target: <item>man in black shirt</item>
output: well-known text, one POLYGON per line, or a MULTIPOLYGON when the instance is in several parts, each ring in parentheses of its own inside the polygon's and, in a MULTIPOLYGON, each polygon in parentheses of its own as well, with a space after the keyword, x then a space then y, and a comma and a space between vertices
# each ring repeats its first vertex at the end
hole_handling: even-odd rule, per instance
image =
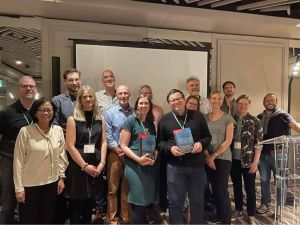
MULTIPOLYGON (((263 104, 265 109, 262 113, 257 116, 263 128, 263 139, 266 140, 281 136, 290 134, 290 129, 292 129, 298 133, 300 133, 300 124, 289 114, 280 108, 278 107, 278 103, 276 95, 272 93, 268 93, 263 100, 263 104)), ((271 176, 271 172, 272 170, 274 177, 276 173, 275 153, 274 144, 268 144, 264 145, 260 156, 259 170, 261 183, 261 204, 256 213, 263 214, 270 210, 271 196, 271 188, 270 184, 271 176)))
POLYGON ((19 100, 12 104, 8 106, 2 111, 0 113, 0 119, 1 123, 0 130, 0 167, 2 182, 3 189, 2 198, 2 210, 0 216, 0 224, 14 223, 13 219, 14 217, 14 212, 16 205, 15 189, 13 182, 13 163, 14 147, 16 138, 21 128, 28 125, 32 123, 32 119, 29 114, 29 110, 32 104, 37 90, 36 88, 36 84, 32 77, 28 76, 22 76, 19 80, 19 82, 16 90, 19 96, 19 100))
POLYGON ((206 149, 211 140, 211 136, 205 120, 203 116, 200 112, 187 110, 185 108, 185 102, 184 95, 180 90, 172 89, 167 96, 167 100, 172 110, 161 118, 158 128, 158 145, 160 150, 165 154, 167 162, 167 175, 169 206, 169 220, 170 224, 183 224, 183 218, 182 209, 183 211, 185 197, 187 191, 190 202, 191 210, 191 224, 200 224, 204 223, 204 193, 206 181, 206 176, 204 168, 204 157, 202 150, 206 149), (194 143, 191 153, 183 153, 183 149, 177 146, 173 132, 183 131, 183 129, 192 131, 191 132, 194 143))

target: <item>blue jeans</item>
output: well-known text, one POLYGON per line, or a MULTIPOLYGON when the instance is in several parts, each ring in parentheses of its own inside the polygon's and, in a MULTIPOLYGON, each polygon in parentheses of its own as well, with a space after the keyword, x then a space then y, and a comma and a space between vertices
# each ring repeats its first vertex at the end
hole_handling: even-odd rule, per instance
POLYGON ((258 167, 260 175, 261 187, 261 204, 265 204, 268 207, 271 201, 271 192, 270 188, 271 172, 272 170, 274 176, 276 175, 276 171, 275 158, 274 154, 261 154, 260 158, 260 162, 258 167))
POLYGON ((190 224, 204 224, 204 194, 206 183, 206 174, 204 169, 204 165, 197 167, 193 167, 173 165, 168 164, 167 167, 168 194, 169 204, 169 224, 183 224, 183 210, 186 193, 187 191, 189 197, 190 205, 190 211, 191 217, 190 224))

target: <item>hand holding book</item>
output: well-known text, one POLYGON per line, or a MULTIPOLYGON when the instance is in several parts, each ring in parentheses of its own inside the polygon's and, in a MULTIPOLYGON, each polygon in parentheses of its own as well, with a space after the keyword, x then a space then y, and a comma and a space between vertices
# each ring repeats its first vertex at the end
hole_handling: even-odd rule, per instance
POLYGON ((202 144, 200 142, 196 142, 194 145, 192 152, 191 151, 192 154, 199 153, 202 151, 202 144))
POLYGON ((151 158, 149 153, 147 153, 143 155, 140 158, 139 156, 139 161, 138 163, 142 166, 150 166, 154 165, 155 162, 157 157, 157 151, 155 151, 154 155, 154 159, 151 158))
MULTIPOLYGON (((191 130, 190 128, 183 128, 185 129, 181 129, 173 130, 174 137, 176 142, 176 144, 182 153, 190 153, 193 151, 194 147, 194 142, 191 130)), ((173 155, 175 155, 174 154, 172 151, 173 155)), ((176 151, 175 153, 176 155, 176 151)), ((178 151, 177 153, 178 154, 178 151)), ((180 155, 177 155, 178 156, 180 155)))
POLYGON ((181 149, 177 146, 172 146, 171 148, 171 152, 173 155, 173 156, 177 157, 185 155, 185 154, 182 149, 181 149))

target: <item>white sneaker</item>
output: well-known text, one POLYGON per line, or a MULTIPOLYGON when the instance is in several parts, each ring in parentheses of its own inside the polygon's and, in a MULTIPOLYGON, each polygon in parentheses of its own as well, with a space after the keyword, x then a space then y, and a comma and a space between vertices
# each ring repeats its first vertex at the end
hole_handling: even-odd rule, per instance
POLYGON ((247 220, 247 224, 250 225, 254 225, 255 223, 256 225, 255 220, 254 216, 248 216, 247 220))
POLYGON ((235 219, 243 217, 243 212, 238 210, 235 210, 232 215, 232 219, 235 219))
POLYGON ((255 211, 259 214, 263 214, 269 211, 270 211, 270 207, 265 205, 266 204, 261 204, 260 207, 255 211))

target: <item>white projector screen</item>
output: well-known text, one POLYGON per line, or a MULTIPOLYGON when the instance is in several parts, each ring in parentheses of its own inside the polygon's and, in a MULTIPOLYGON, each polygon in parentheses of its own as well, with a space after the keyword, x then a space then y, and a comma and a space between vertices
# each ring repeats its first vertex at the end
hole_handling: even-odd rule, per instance
POLYGON ((207 96, 208 78, 208 51, 192 50, 161 49, 153 48, 134 47, 112 46, 96 44, 85 44, 75 42, 76 67, 81 73, 82 84, 90 85, 96 92, 103 89, 101 78, 102 71, 109 69, 114 72, 116 79, 116 86, 123 84, 128 85, 132 95, 130 101, 131 105, 133 105, 139 93, 139 87, 144 84, 151 85, 153 92, 153 102, 162 106, 165 112, 169 112, 169 106, 166 100, 166 96, 169 91, 174 88, 180 89, 187 95, 185 82, 188 77, 193 76, 200 78, 201 92, 201 96, 207 96))

